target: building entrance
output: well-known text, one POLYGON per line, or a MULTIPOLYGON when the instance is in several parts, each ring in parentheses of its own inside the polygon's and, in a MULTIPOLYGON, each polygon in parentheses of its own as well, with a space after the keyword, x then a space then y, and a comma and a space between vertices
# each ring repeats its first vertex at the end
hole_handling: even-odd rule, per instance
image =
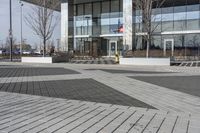
POLYGON ((174 39, 164 39, 164 49, 163 47, 164 53, 165 58, 167 55, 167 57, 171 57, 174 56, 174 39))
POLYGON ((104 37, 105 40, 107 40, 107 55, 105 56, 111 57, 115 57, 116 52, 117 53, 121 55, 122 55, 123 45, 123 38, 121 37, 116 37, 112 36, 114 37, 104 37))
POLYGON ((118 51, 117 50, 118 44, 117 46, 117 41, 109 41, 109 57, 115 56, 115 55, 118 51))

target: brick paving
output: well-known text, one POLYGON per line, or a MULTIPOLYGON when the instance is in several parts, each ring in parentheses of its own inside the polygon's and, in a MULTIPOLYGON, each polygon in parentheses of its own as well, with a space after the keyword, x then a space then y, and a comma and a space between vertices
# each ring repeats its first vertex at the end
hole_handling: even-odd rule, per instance
POLYGON ((110 73, 115 74, 125 73, 132 74, 130 73, 135 74, 162 74, 173 73, 171 72, 163 72, 149 71, 139 71, 127 70, 123 70, 109 69, 84 69, 87 70, 91 70, 89 71, 95 70, 99 70, 110 73))
POLYGON ((146 77, 144 76, 136 77, 138 76, 130 77, 134 79, 135 79, 149 83, 164 87, 186 93, 192 95, 200 97, 200 84, 199 79, 200 81, 200 76, 191 76, 187 75, 189 76, 150 76, 146 77))
POLYGON ((3 133, 70 133, 93 133, 97 132, 102 133, 200 133, 200 126, 199 119, 195 117, 188 115, 180 114, 176 114, 155 110, 125 106, 120 106, 114 105, 80 101, 59 99, 55 98, 51 98, 10 93, 0 92, 0 132, 3 133))
POLYGON ((187 61, 189 62, 185 61, 187 62, 183 62, 178 66, 187 67, 200 67, 200 61, 187 61))
POLYGON ((0 67, 0 77, 16 77, 33 76, 50 75, 57 75, 74 74, 81 74, 77 72, 69 69, 59 68, 40 67, 25 67, 9 66, 3 66, 5 67, 0 67))
MULTIPOLYGON (((130 77, 137 77, 138 74, 141 77, 150 77, 169 76, 176 78, 177 75, 181 77, 188 76, 200 76, 200 70, 193 67, 189 68, 183 67, 153 67, 133 66, 105 65, 96 65, 54 64, 50 66, 43 64, 39 64, 25 65, 16 63, 12 66, 8 63, 2 63, 0 69, 5 68, 33 68, 35 69, 46 68, 50 70, 43 75, 42 73, 35 75, 29 71, 27 75, 25 73, 16 75, 0 77, 0 87, 8 92, 0 91, 0 133, 48 133, 64 133, 68 132, 73 133, 144 133, 200 133, 200 97, 194 96, 187 93, 160 86, 154 83, 146 82, 130 77), (60 72, 70 70, 65 73, 58 73, 51 68, 64 68, 60 72), (133 100, 146 106, 133 105, 129 102, 133 100), (103 71, 106 68, 115 69, 114 73, 103 71), (68 98, 62 97, 56 98, 68 94, 68 98), (79 99, 73 101, 74 95, 79 99), (110 101, 108 102, 102 102, 101 99, 110 101), (92 98, 97 101, 90 102, 92 98), (149 106, 157 109, 147 109, 150 107, 149 106), (91 71, 85 69, 97 69, 91 71), (136 73, 127 73, 131 71, 136 73), (95 93, 99 95, 90 95, 95 93), (76 73, 68 73, 70 71, 76 73), (9 93, 11 92, 18 92, 16 93, 9 93), (40 96, 33 96, 35 95, 42 95, 40 96), (124 102, 129 104, 122 104, 124 102)), ((194 81, 194 86, 197 85, 194 81)))
POLYGON ((105 103, 122 105, 149 108, 155 108, 151 106, 146 104, 145 103, 133 98, 118 91, 117 91, 110 87, 96 81, 92 79, 75 79, 73 80, 63 80, 47 81, 27 82, 21 82, 5 83, 1 83, 0 86, 0 91, 13 92, 18 93, 35 95, 52 97, 70 99, 87 101, 105 103))
POLYGON ((70 63, 75 64, 112 64, 112 65, 117 63, 113 60, 100 60, 96 59, 98 60, 76 60, 70 61, 70 63))

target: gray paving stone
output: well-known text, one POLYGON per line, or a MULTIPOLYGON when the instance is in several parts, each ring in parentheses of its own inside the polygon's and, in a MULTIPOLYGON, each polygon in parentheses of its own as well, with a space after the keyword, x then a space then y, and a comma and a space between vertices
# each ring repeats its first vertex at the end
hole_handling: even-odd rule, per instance
POLYGON ((57 75, 74 74, 81 74, 77 72, 69 69, 60 68, 40 67, 18 67, 14 66, 10 67, 12 66, 8 67, 2 68, 0 66, 0 73, 1 73, 0 77, 20 77, 33 76, 50 75, 57 75))
POLYGON ((29 68, 28 72, 24 70, 20 71, 14 69, 12 74, 7 70, 8 77, 0 77, 0 88, 5 91, 15 92, 17 93, 0 92, 0 125, 2 128, 1 132, 6 132, 11 131, 15 133, 23 133, 21 132, 33 133, 40 131, 45 133, 49 133, 53 131, 61 132, 65 132, 69 131, 73 133, 86 132, 84 133, 107 132, 123 133, 128 131, 132 132, 146 132, 144 133, 154 132, 199 133, 200 122, 199 107, 200 98, 198 97, 170 89, 145 82, 129 78, 126 76, 143 77, 157 77, 161 76, 170 77, 176 76, 177 77, 200 75, 199 69, 195 67, 155 67, 133 66, 106 65, 106 67, 102 65, 87 65, 53 64, 50 66, 43 64, 39 64, 16 66, 16 63, 15 66, 0 66, 0 69, 5 68, 29 68), (40 72, 35 70, 36 76, 30 76, 34 72, 31 68, 41 68, 41 67, 50 69, 53 68, 65 68, 79 73, 79 74, 51 75, 47 74, 42 76, 40 72), (139 100, 154 106, 159 110, 136 107, 140 104, 139 100), (120 70, 113 73, 99 70, 104 68, 113 70, 120 70), (136 100, 134 104, 130 104, 132 101, 131 97, 136 100), (99 69, 97 70, 89 71, 84 69, 94 69, 99 69), (127 106, 116 105, 117 102, 127 106), (24 77, 15 76, 20 74, 24 77), (73 99, 78 99, 76 100, 68 100, 68 98, 73 99), (99 109, 93 110, 96 107, 100 107, 99 109), (88 99, 94 102, 87 102, 88 99), (81 106, 80 108, 74 109, 73 108, 81 106), (16 94, 21 92, 26 94, 16 94), (9 75, 14 76, 16 77, 9 77, 9 75), (90 99, 97 99, 94 101, 90 99), (69 104, 71 107, 67 108, 69 104))
POLYGON ((120 105, 131 106, 141 107, 150 108, 155 108, 153 107, 120 92, 115 90, 112 88, 92 79, 77 79, 75 80, 62 80, 50 81, 30 82, 20 82, 14 83, 16 82, 9 83, 5 83, 1 86, 8 86, 6 87, 11 89, 4 89, 0 88, 4 91, 11 92, 15 92, 25 94, 37 95, 44 96, 70 99, 88 101, 102 103, 107 103, 120 105), (11 87, 13 86, 19 86, 22 88, 11 87))
MULTIPOLYGON (((7 118, 8 123, 3 125, 0 124, 1 132, 5 132, 22 133, 24 132, 31 133, 41 132, 48 133, 55 131, 59 133, 65 132, 78 133, 83 132, 87 133, 102 132, 110 133, 111 132, 120 133, 124 133, 130 130, 131 133, 133 130, 137 132, 141 132, 145 127, 149 131, 167 132, 173 130, 178 132, 186 132, 187 128, 187 121, 191 122, 188 129, 189 133, 194 133, 199 131, 199 120, 197 115, 193 117, 187 117, 184 115, 179 115, 176 121, 177 115, 170 113, 167 114, 164 112, 157 110, 150 110, 139 108, 128 108, 117 106, 107 106, 103 104, 98 104, 88 102, 84 102, 73 100, 68 101, 64 99, 51 98, 35 96, 16 94, 13 93, 1 98, 1 99, 5 98, 5 101, 10 101, 15 102, 15 99, 10 100, 6 97, 10 96, 18 99, 29 100, 42 100, 41 103, 47 102, 47 107, 40 107, 41 110, 38 113, 34 107, 34 103, 30 103, 33 107, 28 108, 26 113, 21 113, 15 116, 14 113, 11 119, 7 118), (158 117, 153 117, 155 113, 158 114, 158 117), (166 118, 166 120, 162 123, 162 118, 166 118), (66 108, 70 105, 74 105, 68 108, 66 108), (33 113, 30 113, 36 111, 34 115, 33 113), (38 114, 38 115, 34 117, 35 114, 38 114)), ((0 97, 3 93, 5 94, 7 92, 0 92, 0 97)), ((6 104, 0 103, 0 106, 4 106, 6 104)), ((11 109, 11 111, 15 109, 11 109)))
POLYGON ((110 73, 115 74, 121 74, 119 73, 127 74, 125 73, 132 74, 161 74, 170 73, 174 73, 172 72, 163 72, 159 71, 161 72, 157 71, 140 71, 128 70, 124 70, 110 69, 84 69, 87 70, 91 70, 89 71, 95 70, 99 70, 110 73))
POLYGON ((189 94, 200 97, 200 90, 199 85, 200 87, 200 81, 199 83, 200 76, 155 76, 147 76, 149 77, 143 76, 137 77, 133 76, 135 77, 130 77, 132 78, 146 82, 160 86, 161 86, 175 90, 189 94))

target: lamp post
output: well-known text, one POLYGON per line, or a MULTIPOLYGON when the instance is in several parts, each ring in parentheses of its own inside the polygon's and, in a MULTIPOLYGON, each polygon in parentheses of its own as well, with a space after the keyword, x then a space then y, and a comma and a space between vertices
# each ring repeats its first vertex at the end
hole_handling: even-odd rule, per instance
POLYGON ((12 0, 9 1, 10 15, 10 27, 9 31, 10 45, 10 60, 12 63, 13 60, 13 56, 12 55, 13 47, 12 49, 13 45, 13 40, 12 27, 12 0))
POLYGON ((23 36, 23 5, 24 5, 21 0, 19 1, 20 7, 20 19, 21 33, 21 38, 20 42, 21 40, 20 47, 20 54, 22 57, 22 50, 23 36))

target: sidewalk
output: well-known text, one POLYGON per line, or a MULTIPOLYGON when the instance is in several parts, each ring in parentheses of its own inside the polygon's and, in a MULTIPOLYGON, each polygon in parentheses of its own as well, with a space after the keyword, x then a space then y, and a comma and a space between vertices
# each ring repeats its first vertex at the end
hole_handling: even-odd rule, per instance
MULTIPOLYGON (((33 64, 7 63, 1 63, 0 68, 0 133, 6 133, 10 132, 17 133, 37 133, 35 132, 51 133, 55 132, 60 133, 65 132, 82 133, 80 132, 91 133, 97 132, 106 133, 159 133, 200 133, 200 98, 192 93, 188 94, 182 90, 178 91, 163 86, 164 80, 158 84, 147 82, 148 77, 152 77, 151 81, 160 77, 159 76, 167 78, 177 76, 182 78, 200 75, 200 71, 196 68, 170 67, 155 67, 108 65, 92 65, 58 64, 46 65, 48 64, 33 64)), ((189 80, 186 84, 190 84, 189 80)), ((194 84, 193 89, 196 89, 194 84)))
POLYGON ((7 132, 12 133, 25 133, 23 132, 32 133, 40 132, 45 133, 50 133, 54 132, 59 133, 67 133, 65 132, 79 133, 83 132, 88 133, 100 132, 101 133, 127 133, 125 132, 134 133, 142 133, 140 132, 148 133, 173 133, 199 133, 200 129, 200 119, 194 116, 173 113, 156 110, 133 107, 125 106, 87 102, 81 101, 60 99, 54 98, 50 98, 38 96, 33 96, 20 94, 0 92, 0 132, 3 133, 7 132))

